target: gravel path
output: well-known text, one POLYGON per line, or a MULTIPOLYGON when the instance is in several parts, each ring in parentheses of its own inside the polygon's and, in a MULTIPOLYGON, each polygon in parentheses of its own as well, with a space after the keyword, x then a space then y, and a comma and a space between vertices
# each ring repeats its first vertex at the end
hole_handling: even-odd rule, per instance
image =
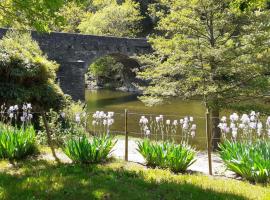
MULTIPOLYGON (((207 152, 198 152, 197 155, 197 159, 195 163, 187 169, 193 172, 203 173, 204 174, 208 175, 208 159, 207 152)), ((221 159, 220 158, 217 154, 213 153, 212 156, 212 161, 213 175, 223 176, 231 178, 235 178, 235 174, 234 173, 229 171, 225 171, 225 167, 221 159)), ((129 149, 128 160, 132 162, 135 162, 140 164, 145 165, 145 161, 143 157, 140 155, 136 149, 137 148, 136 139, 129 139, 129 141, 128 145, 129 149)), ((112 156, 116 158, 123 159, 124 159, 125 145, 125 140, 122 138, 118 138, 118 139, 117 143, 113 149, 112 156)), ((67 163, 71 163, 71 160, 60 150, 56 150, 57 157, 61 160, 61 162, 67 163)), ((41 154, 39 158, 53 161, 54 157, 50 154, 49 154, 45 152, 41 154)))

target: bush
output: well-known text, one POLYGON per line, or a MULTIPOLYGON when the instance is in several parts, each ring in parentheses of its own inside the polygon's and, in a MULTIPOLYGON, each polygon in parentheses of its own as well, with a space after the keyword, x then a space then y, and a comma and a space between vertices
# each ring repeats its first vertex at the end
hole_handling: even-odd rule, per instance
POLYGON ((257 182, 264 183, 269 181, 270 175, 270 141, 257 141, 253 143, 247 142, 238 142, 226 140, 220 146, 220 155, 225 164, 227 168, 246 179, 253 182, 257 182))
POLYGON ((1 124, 0 125, 0 158, 2 158, 12 160, 19 160, 24 158, 29 155, 31 155, 35 153, 37 149, 36 147, 35 136, 35 131, 32 125, 25 128, 20 128, 20 129, 13 127, 1 124))
POLYGON ((192 165, 196 160, 195 159, 195 150, 193 149, 188 145, 183 143, 184 144, 176 144, 167 142, 159 143, 157 143, 151 142, 147 139, 140 142, 138 142, 138 150, 140 154, 144 157, 146 161, 148 166, 155 167, 168 168, 174 172, 182 172, 186 171, 188 167, 192 165))
MULTIPOLYGON (((65 141, 69 139, 74 136, 81 136, 85 134, 87 126, 87 119, 86 110, 83 106, 83 104, 79 102, 75 102, 71 101, 68 106, 67 106, 59 113, 52 110, 51 110, 47 114, 47 120, 51 131, 51 135, 52 139, 54 145, 59 146, 63 145, 65 141), (80 115, 80 121, 76 123, 76 115, 80 115)), ((38 134, 38 139, 39 143, 43 144, 47 144, 47 135, 46 137, 45 127, 42 118, 40 118, 40 122, 41 130, 38 134)))
POLYGON ((112 149, 116 143, 116 140, 109 136, 95 137, 94 137, 92 141, 88 141, 90 140, 85 136, 75 139, 71 139, 67 141, 63 149, 65 153, 73 162, 78 163, 100 163, 106 161, 109 157, 110 152, 111 154, 112 149))

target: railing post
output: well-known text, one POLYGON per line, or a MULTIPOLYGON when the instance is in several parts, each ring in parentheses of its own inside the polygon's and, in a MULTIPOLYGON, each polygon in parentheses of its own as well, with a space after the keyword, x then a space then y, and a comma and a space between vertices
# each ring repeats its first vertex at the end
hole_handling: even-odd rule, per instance
POLYGON ((207 140, 207 144, 208 160, 209 170, 209 174, 212 175, 212 167, 211 148, 212 150, 211 143, 212 145, 211 138, 210 123, 210 117, 208 109, 207 108, 206 115, 206 126, 207 140))
POLYGON ((129 110, 125 109, 125 161, 128 161, 128 111, 129 110))

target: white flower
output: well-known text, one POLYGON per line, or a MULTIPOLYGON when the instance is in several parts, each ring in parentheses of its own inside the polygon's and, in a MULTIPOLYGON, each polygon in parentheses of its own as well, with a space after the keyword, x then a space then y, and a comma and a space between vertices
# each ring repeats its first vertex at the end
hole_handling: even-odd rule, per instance
POLYGON ((258 122, 257 127, 257 129, 262 129, 263 128, 263 124, 260 122, 258 122))
POLYGON ((62 118, 65 118, 65 113, 63 112, 61 112, 60 115, 62 118))
POLYGON ((27 104, 27 109, 32 109, 32 107, 30 103, 27 104))
POLYGON ((114 123, 114 119, 108 119, 108 126, 110 126, 114 123))
POLYGON ((25 117, 23 116, 21 116, 20 119, 22 122, 25 122, 25 117))
POLYGON ((240 123, 239 126, 240 129, 244 129, 245 127, 246 126, 242 123, 240 123))
POLYGON ((110 118, 114 116, 114 112, 108 112, 108 117, 110 118))
POLYGON ((84 117, 86 117, 86 112, 83 112, 82 115, 84 117))
POLYGON ((150 135, 151 131, 150 133, 150 130, 146 130, 145 133, 147 136, 150 135))
POLYGON ((194 138, 196 133, 193 129, 190 133, 192 138, 194 138))
POLYGON ((34 117, 33 116, 32 114, 28 114, 28 120, 30 120, 34 117))
POLYGON ((256 129, 256 123, 254 122, 250 122, 249 125, 250 128, 255 129, 256 129))
POLYGON ((80 121, 80 114, 77 113, 75 116, 75 121, 79 123, 80 121))
POLYGON ((170 125, 170 120, 166 120, 166 124, 169 125, 170 125))
POLYGON ((221 118, 221 122, 226 122, 226 118, 227 120, 226 116, 224 116, 221 118))
POLYGON ((94 120, 92 122, 93 127, 94 126, 98 123, 94 120))
POLYGON ((163 120, 163 115, 158 116, 162 119, 160 120, 163 120))
POLYGON ((238 121, 239 117, 237 113, 232 113, 234 114, 230 115, 230 119, 232 122, 237 121, 238 121))
POLYGON ((266 124, 269 128, 270 126, 270 117, 269 115, 266 121, 266 124))
POLYGON ((243 114, 241 118, 242 123, 244 124, 248 124, 250 121, 249 116, 247 114, 243 114))
POLYGON ((191 129, 193 131, 195 131, 197 127, 196 124, 192 124, 191 129))
POLYGON ((184 122, 184 120, 182 119, 180 119, 180 124, 183 124, 184 122))
POLYGON ((14 105, 14 110, 18 110, 18 108, 19 110, 18 105, 14 105))
POLYGON ((256 119, 254 115, 251 115, 250 117, 250 121, 255 121, 256 119))
POLYGON ((253 116, 257 115, 256 114, 255 111, 251 111, 250 115, 253 116))
POLYGON ((230 126, 230 128, 235 128, 236 126, 236 124, 235 123, 231 123, 230 126))
POLYGON ((14 107, 12 106, 10 106, 9 109, 10 112, 13 112, 14 111, 14 107))
POLYGON ((237 128, 233 128, 232 131, 232 137, 235 138, 237 137, 237 131, 238 129, 237 128))
POLYGON ((157 123, 161 121, 162 119, 158 116, 157 118, 156 116, 156 121, 157 123))
POLYGON ((140 120, 139 121, 140 124, 144 124, 144 125, 148 123, 148 119, 144 116, 141 116, 140 120))
POLYGON ((173 123, 174 126, 177 126, 178 125, 178 121, 176 120, 174 120, 173 123))
POLYGON ((183 129, 188 129, 189 128, 189 124, 185 122, 184 121, 183 127, 182 125, 183 129))
POLYGON ((188 122, 189 121, 188 117, 185 117, 184 120, 184 122, 188 122))
POLYGON ((195 119, 191 116, 189 119, 190 122, 193 122, 194 120, 195 119))
POLYGON ((107 125, 107 120, 105 119, 104 118, 103 123, 104 126, 107 125))
POLYGON ((9 119, 10 117, 12 119, 14 116, 13 112, 12 114, 11 112, 9 115, 9 119))
POLYGON ((262 129, 257 129, 257 133, 260 138, 262 131, 262 129))

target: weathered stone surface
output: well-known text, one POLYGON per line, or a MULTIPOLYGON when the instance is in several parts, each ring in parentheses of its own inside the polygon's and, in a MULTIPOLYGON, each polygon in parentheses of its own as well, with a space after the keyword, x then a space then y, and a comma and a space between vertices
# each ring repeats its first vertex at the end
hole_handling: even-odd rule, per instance
MULTIPOLYGON (((84 76, 90 64, 97 58, 107 55, 112 55, 122 57, 136 56, 134 55, 149 53, 152 47, 148 44, 146 39, 136 39, 89 35, 62 33, 53 32, 49 33, 39 33, 32 31, 32 36, 39 44, 43 52, 47 54, 48 58, 55 61, 61 65, 58 74, 58 80, 62 89, 66 94, 70 94, 74 100, 84 100, 85 81, 84 76)), ((0 29, 0 39, 4 36, 7 30, 8 29, 0 29)))

